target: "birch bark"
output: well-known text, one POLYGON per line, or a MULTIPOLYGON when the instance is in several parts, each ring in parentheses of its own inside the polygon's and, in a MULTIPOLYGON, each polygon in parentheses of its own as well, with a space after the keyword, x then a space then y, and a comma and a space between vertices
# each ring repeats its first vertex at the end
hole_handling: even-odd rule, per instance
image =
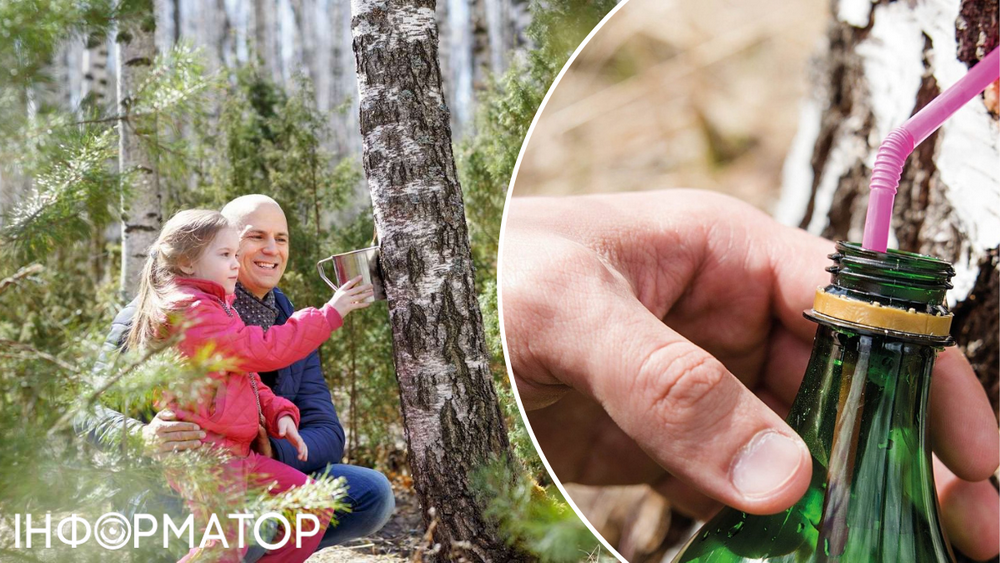
MULTIPOLYGON (((832 239, 861 240, 868 196, 868 182, 877 149, 888 133, 961 77, 976 62, 997 45, 997 4, 995 0, 931 0, 916 3, 840 0, 834 4, 834 20, 829 31, 829 50, 816 61, 812 96, 803 108, 800 131, 787 161, 779 218, 832 239)), ((1000 285, 1000 177, 995 84, 990 102, 979 96, 960 110, 909 156, 895 201, 890 247, 936 255, 955 263, 957 274, 950 296, 955 316, 953 335, 971 361, 997 410, 998 350, 998 289, 1000 285)))
POLYGON ((137 116, 130 112, 138 91, 148 77, 156 55, 155 38, 155 19, 151 0, 145 0, 147 17, 136 25, 119 30, 117 35, 118 53, 117 59, 118 73, 117 87, 120 141, 119 148, 119 168, 131 184, 122 199, 122 263, 120 288, 126 300, 131 300, 134 296, 148 249, 155 240, 162 225, 162 207, 155 152, 156 126, 155 116, 137 116))
POLYGON ((363 163, 371 192, 382 257, 394 343, 394 358, 415 487, 423 505, 425 525, 435 521, 434 541, 442 546, 437 559, 463 558, 472 561, 519 561, 527 558, 507 544, 495 524, 484 517, 482 501, 470 487, 470 474, 487 460, 509 458, 509 444, 492 379, 480 311, 474 286, 473 268, 461 189, 457 178, 452 148, 448 109, 442 96, 434 0, 353 0, 352 29, 359 83, 363 163))

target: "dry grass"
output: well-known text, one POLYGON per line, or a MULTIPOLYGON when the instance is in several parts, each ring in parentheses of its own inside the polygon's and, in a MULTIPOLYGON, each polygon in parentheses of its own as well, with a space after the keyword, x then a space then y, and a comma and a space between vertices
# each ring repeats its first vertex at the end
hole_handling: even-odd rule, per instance
POLYGON ((778 194, 781 165, 798 125, 798 102, 806 86, 808 59, 822 43, 828 17, 826 1, 786 2, 779 0, 701 0, 697 2, 632 0, 595 35, 557 86, 532 135, 514 187, 514 195, 571 194, 681 187, 695 187, 724 191, 768 210, 778 194))

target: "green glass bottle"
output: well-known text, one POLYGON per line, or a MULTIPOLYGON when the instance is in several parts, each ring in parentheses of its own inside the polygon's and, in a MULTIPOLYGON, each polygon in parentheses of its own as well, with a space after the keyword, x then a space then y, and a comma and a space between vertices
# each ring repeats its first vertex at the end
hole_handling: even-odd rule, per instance
POLYGON ((908 563, 955 561, 939 520, 926 419, 931 373, 936 353, 953 342, 949 334, 951 316, 946 309, 945 294, 954 271, 949 264, 932 257, 890 250, 886 253, 864 250, 858 244, 839 242, 833 260, 831 285, 818 290, 813 309, 804 314, 819 324, 807 370, 786 421, 807 443, 813 459, 812 480, 806 494, 791 508, 775 515, 752 515, 726 507, 692 538, 673 563, 785 562, 908 563))

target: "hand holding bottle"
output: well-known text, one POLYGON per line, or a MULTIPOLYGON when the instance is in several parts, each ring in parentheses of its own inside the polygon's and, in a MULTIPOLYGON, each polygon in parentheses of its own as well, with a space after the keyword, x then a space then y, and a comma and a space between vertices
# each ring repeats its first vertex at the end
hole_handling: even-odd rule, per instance
MULTIPOLYGON (((791 506, 807 488, 811 471, 810 457, 802 441, 783 421, 807 363, 816 326, 801 315, 811 307, 816 288, 829 282, 827 257, 834 244, 780 224, 745 203, 708 192, 674 190, 590 197, 512 199, 504 236, 501 303, 507 344, 517 387, 535 434, 552 467, 562 480, 591 484, 652 483, 684 511, 704 517, 717 505, 711 498, 752 513, 773 513, 791 506)), ((939 488, 943 517, 955 546, 972 556, 987 557, 999 551, 997 493, 985 479, 996 469, 999 457, 996 426, 988 399, 961 352, 950 347, 939 356, 932 381, 930 431, 937 455, 950 472, 967 481, 950 480, 948 488, 939 488)), ((938 469, 939 484, 949 475, 938 469)))
POLYGON ((328 303, 336 309, 342 318, 346 318, 347 314, 354 310, 366 308, 371 304, 367 299, 373 296, 373 284, 356 285, 362 281, 362 276, 357 276, 340 286, 328 303))

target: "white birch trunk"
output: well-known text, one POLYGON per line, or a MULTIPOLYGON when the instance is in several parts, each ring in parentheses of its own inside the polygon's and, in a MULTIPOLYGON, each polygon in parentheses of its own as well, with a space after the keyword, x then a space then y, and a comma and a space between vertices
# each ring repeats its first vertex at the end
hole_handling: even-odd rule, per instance
POLYGON ((120 288, 127 301, 132 299, 137 288, 139 276, 149 248, 157 236, 162 225, 162 208, 155 152, 156 126, 155 116, 135 116, 130 111, 137 91, 146 79, 156 56, 155 37, 155 20, 151 1, 146 19, 140 24, 128 29, 120 29, 117 36, 118 52, 118 101, 120 142, 119 147, 119 168, 131 180, 129 193, 122 198, 122 264, 120 288))
POLYGON ((80 86, 80 100, 89 99, 92 104, 103 108, 109 99, 109 87, 110 83, 108 42, 102 37, 90 39, 89 44, 83 51, 81 63, 82 79, 80 86))
POLYGON ((455 169, 447 107, 444 103, 438 59, 438 41, 433 0, 399 0, 387 5, 377 0, 354 0, 352 27, 359 82, 363 162, 373 202, 394 343, 394 358, 415 487, 423 505, 425 525, 436 519, 434 541, 443 547, 433 558, 501 562, 522 560, 526 557, 507 544, 495 524, 484 517, 482 502, 470 485, 470 474, 491 459, 510 459, 509 443, 492 380, 481 315, 474 286, 473 268, 461 189, 455 169))
MULTIPOLYGON (((965 74, 969 67, 997 45, 997 0, 931 0, 872 4, 869 0, 840 0, 835 3, 829 50, 816 61, 814 89, 803 109, 800 131, 787 161, 779 219, 833 239, 862 239, 871 169, 877 149, 888 133, 965 74)), ((895 201, 890 247, 939 256, 953 263, 957 271, 950 297, 956 318, 951 331, 973 365, 997 408, 998 344, 998 288, 1000 284, 1000 175, 996 108, 978 97, 962 108, 909 156, 895 201)))

